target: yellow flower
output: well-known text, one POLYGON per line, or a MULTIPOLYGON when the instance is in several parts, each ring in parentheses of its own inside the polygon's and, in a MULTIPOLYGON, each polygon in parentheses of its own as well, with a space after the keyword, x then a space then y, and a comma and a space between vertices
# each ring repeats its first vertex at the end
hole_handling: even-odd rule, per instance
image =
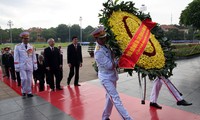
MULTIPOLYGON (((141 21, 139 18, 132 14, 126 12, 120 11, 115 11, 117 12, 113 12, 113 13, 109 19, 109 26, 111 26, 111 29, 116 36, 115 40, 116 39, 119 45, 123 52, 124 52, 130 41, 139 27, 140 27, 141 21), (128 28, 125 27, 125 23, 128 27, 128 28), (127 17, 127 19, 123 19, 126 17, 127 17), (129 31, 126 30, 129 29, 129 31), (130 33, 127 32, 131 31, 130 32, 130 33)), ((163 51, 158 41, 153 34, 150 34, 150 38, 148 43, 147 44, 145 49, 144 52, 149 53, 151 53, 155 51, 155 55, 149 56, 143 53, 136 64, 140 67, 144 68, 145 69, 160 69, 164 67, 165 63, 165 59, 163 51)))

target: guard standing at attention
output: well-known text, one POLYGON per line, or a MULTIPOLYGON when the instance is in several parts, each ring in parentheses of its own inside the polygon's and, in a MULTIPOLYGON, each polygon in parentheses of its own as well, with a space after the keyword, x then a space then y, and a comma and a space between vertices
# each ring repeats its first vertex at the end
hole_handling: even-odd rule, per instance
POLYGON ((14 58, 15 70, 20 72, 21 84, 22 88, 21 90, 23 98, 27 98, 26 97, 27 94, 27 97, 33 97, 32 92, 31 86, 32 84, 32 80, 33 70, 37 70, 37 62, 35 53, 34 48, 31 44, 27 43, 29 42, 29 32, 23 32, 20 34, 21 40, 22 38, 22 43, 16 45, 15 47, 14 54, 14 58))

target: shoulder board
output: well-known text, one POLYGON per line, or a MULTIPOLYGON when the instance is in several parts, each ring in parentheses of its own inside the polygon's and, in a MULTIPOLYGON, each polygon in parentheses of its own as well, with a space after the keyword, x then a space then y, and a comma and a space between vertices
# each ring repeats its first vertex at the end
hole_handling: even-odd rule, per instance
POLYGON ((102 47, 98 45, 97 45, 95 49, 98 50, 102 47))

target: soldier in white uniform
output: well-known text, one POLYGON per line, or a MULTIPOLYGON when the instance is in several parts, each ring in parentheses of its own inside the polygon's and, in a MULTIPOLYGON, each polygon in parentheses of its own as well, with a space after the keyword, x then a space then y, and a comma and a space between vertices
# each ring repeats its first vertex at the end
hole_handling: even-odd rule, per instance
POLYGON ((132 120, 128 113, 123 106, 118 93, 116 89, 116 83, 118 79, 118 74, 116 70, 116 62, 114 62, 113 56, 110 49, 105 46, 106 38, 106 34, 103 27, 99 27, 99 28, 92 32, 93 37, 96 39, 97 43, 94 54, 95 58, 98 68, 98 78, 100 79, 101 83, 105 89, 106 91, 106 103, 102 117, 102 120, 110 120, 109 118, 111 114, 113 105, 114 103, 114 105, 121 116, 123 120, 132 120))
POLYGON ((158 96, 163 83, 164 83, 169 90, 172 95, 173 95, 177 102, 177 105, 181 105, 186 106, 192 105, 192 103, 189 103, 183 99, 181 92, 180 94, 179 92, 171 82, 171 81, 163 76, 159 76, 161 77, 157 77, 154 81, 154 82, 150 98, 150 106, 153 107, 160 109, 161 109, 163 108, 159 105, 157 103, 158 96))
POLYGON ((37 62, 35 53, 34 48, 31 44, 28 43, 29 39, 29 32, 22 32, 20 35, 20 36, 22 39, 22 43, 16 45, 15 47, 14 54, 14 58, 15 70, 20 72, 21 82, 22 89, 21 90, 23 98, 25 98, 27 93, 27 97, 33 97, 32 92, 31 86, 32 84, 32 80, 33 70, 37 70, 37 62))

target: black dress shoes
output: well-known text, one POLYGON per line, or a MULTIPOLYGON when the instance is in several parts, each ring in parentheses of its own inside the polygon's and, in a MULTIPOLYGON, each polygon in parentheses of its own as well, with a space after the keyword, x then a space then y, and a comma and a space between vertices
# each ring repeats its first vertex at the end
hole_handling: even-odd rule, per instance
POLYGON ((70 84, 70 82, 68 80, 67 83, 68 87, 70 84))
POLYGON ((58 90, 63 90, 63 88, 59 87, 61 88, 55 88, 58 90))
POLYGON ((26 97, 26 93, 22 93, 22 99, 25 99, 26 97))
POLYGON ((31 94, 27 94, 28 99, 29 98, 34 96, 31 94))
POLYGON ((161 106, 156 103, 154 103, 150 102, 150 106, 153 107, 157 108, 158 109, 162 109, 162 106, 161 106))
POLYGON ((189 106, 193 104, 191 103, 190 103, 184 100, 180 100, 182 101, 178 101, 177 104, 178 106, 182 105, 183 106, 189 106))
POLYGON ((73 86, 82 86, 80 84, 76 84, 73 86))
POLYGON ((71 84, 67 82, 68 87, 69 85, 71 84))
POLYGON ((51 89, 50 91, 53 92, 51 91, 55 91, 55 89, 51 89))

